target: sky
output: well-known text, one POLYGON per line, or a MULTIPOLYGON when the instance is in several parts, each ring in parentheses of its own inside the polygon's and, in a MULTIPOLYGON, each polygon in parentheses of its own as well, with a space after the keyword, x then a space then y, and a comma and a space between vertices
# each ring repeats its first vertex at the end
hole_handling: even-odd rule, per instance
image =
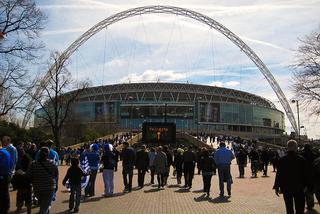
MULTIPOLYGON (((259 70, 247 56, 235 45, 218 31, 192 19, 170 14, 144 14, 119 21, 98 32, 87 41, 72 54, 68 68, 76 80, 89 80, 93 86, 122 83, 137 82, 170 82, 202 84, 235 89, 249 92, 266 98, 273 102, 279 110, 284 111, 271 87, 259 70)), ((50 52, 54 50, 62 52, 73 42, 89 29, 101 21, 112 15, 131 8, 152 5, 168 5, 190 9, 208 16, 223 25, 243 40, 260 58, 266 65, 272 73, 288 99, 295 116, 297 112, 296 106, 289 101, 295 98, 291 88, 292 82, 292 70, 290 65, 294 63, 295 50, 299 47, 299 39, 320 28, 320 0, 270 0, 266 1, 252 0, 186 0, 182 1, 146 0, 127 1, 120 0, 38 0, 37 4, 48 17, 45 30, 41 33, 41 39, 46 46, 43 61, 47 60, 50 52)), ((313 138, 320 138, 317 127, 320 123, 318 119, 309 115, 307 108, 301 108, 300 113, 300 122, 305 128, 301 129, 301 133, 313 138)), ((289 133, 293 130, 287 118, 285 130, 289 133)), ((44 73, 45 69, 39 67, 36 73, 44 73)))

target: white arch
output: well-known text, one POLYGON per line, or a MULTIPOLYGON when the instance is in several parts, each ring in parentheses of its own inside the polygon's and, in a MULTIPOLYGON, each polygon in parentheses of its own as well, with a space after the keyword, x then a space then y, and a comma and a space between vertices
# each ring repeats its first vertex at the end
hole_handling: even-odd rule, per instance
MULTIPOLYGON (((292 110, 283 92, 270 71, 262 61, 252 49, 246 44, 235 34, 218 22, 207 16, 197 12, 190 10, 182 8, 170 6, 146 6, 142 7, 139 7, 126 10, 113 15, 103 20, 92 27, 71 44, 61 55, 59 60, 64 61, 68 59, 78 48, 90 38, 94 35, 110 25, 124 19, 144 14, 153 14, 157 13, 172 14, 178 15, 190 18, 198 21, 205 24, 221 33, 242 50, 256 65, 267 80, 270 85, 277 96, 286 113, 293 128, 298 134, 298 129, 296 123, 292 110)), ((24 128, 30 119, 31 115, 35 109, 35 101, 30 101, 27 107, 27 110, 23 122, 24 128)), ((43 91, 41 87, 38 87, 35 92, 34 96, 37 97, 41 95, 43 91)), ((49 77, 49 71, 46 76, 41 80, 45 86, 48 81, 49 77)), ((54 65, 49 69, 54 71, 54 65)))

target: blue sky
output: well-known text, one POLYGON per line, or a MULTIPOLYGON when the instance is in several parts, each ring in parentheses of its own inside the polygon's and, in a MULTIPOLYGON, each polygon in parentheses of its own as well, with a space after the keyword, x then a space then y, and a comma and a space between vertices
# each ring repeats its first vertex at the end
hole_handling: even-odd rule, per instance
MULTIPOLYGON (((174 82, 188 82, 199 84, 213 85, 241 90, 260 95, 274 102, 278 108, 283 111, 274 93, 263 76, 251 61, 235 45, 222 35, 206 26, 191 19, 170 15, 144 15, 123 20, 108 27, 95 35, 83 45, 71 56, 69 69, 77 80, 89 79, 95 85, 135 82, 165 81, 174 82)), ((237 0, 219 1, 209 0, 159 1, 89 0, 40 0, 36 1, 48 18, 47 26, 40 37, 46 46, 46 56, 52 50, 63 51, 76 39, 98 22, 118 12, 135 7, 150 5, 171 5, 191 9, 209 16, 222 24, 237 35, 254 50, 271 71, 289 100, 294 97, 290 89, 292 70, 287 66, 293 63, 294 51, 299 45, 298 39, 319 27, 320 0, 291 0, 287 1, 273 0, 266 1, 248 0, 241 1, 237 0)), ((316 118, 309 117, 306 109, 301 114, 301 124, 307 128, 302 130, 303 135, 305 131, 309 136, 319 138, 316 127, 319 123, 316 118)), ((292 131, 290 123, 286 120, 287 132, 292 131)), ((291 105, 295 114, 295 105, 291 105)), ((44 72, 41 67, 38 72, 44 72)))

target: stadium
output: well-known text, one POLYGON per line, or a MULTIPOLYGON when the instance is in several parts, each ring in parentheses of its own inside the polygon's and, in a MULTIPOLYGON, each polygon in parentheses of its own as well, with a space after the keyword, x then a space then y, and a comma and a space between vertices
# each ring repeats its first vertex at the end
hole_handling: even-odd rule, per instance
MULTIPOLYGON (((85 133, 89 131, 95 131, 101 134, 113 133, 122 131, 129 132, 141 132, 141 127, 144 122, 171 122, 175 123, 177 132, 218 134, 246 137, 251 139, 262 138, 276 138, 281 136, 285 129, 284 118, 284 113, 276 109, 273 103, 266 99, 256 95, 241 91, 225 88, 202 85, 175 83, 158 83, 135 83, 108 85, 88 88, 84 90, 73 104, 70 115, 68 117, 64 130, 64 135, 69 138, 79 138, 85 133)), ((35 125, 39 126, 43 125, 40 119, 35 116, 35 125)), ((39 114, 42 109, 38 109, 35 115, 39 114)))
MULTIPOLYGON (((282 137, 285 130, 284 113, 278 110, 272 102, 255 94, 233 89, 205 85, 189 84, 189 79, 185 83, 155 82, 147 82, 133 83, 122 84, 104 85, 103 80, 101 86, 91 87, 84 90, 73 104, 71 112, 68 112, 68 117, 63 129, 63 135, 68 143, 78 142, 81 137, 87 133, 96 132, 101 136, 112 133, 123 132, 141 132, 144 122, 169 122, 175 124, 177 132, 196 134, 202 133, 218 135, 230 135, 245 138, 270 140, 274 142, 282 137)), ((205 15, 191 10, 177 7, 156 5, 133 8, 113 15, 101 21, 89 29, 77 39, 61 54, 58 61, 63 63, 85 43, 93 36, 109 26, 124 19, 139 16, 143 14, 168 14, 193 19, 219 32, 235 45, 251 60, 271 87, 279 101, 292 127, 296 133, 300 133, 293 112, 285 95, 270 71, 254 51, 238 36, 220 23, 205 15)), ((22 124, 26 126, 36 105, 35 101, 30 100, 22 124)), ((37 115, 43 115, 40 108, 35 113, 34 126, 47 126, 37 115)), ((55 73, 55 67, 53 64, 42 80, 45 86, 49 81, 50 73, 55 73)), ((40 97, 43 90, 40 86, 34 92, 34 97, 40 97)))

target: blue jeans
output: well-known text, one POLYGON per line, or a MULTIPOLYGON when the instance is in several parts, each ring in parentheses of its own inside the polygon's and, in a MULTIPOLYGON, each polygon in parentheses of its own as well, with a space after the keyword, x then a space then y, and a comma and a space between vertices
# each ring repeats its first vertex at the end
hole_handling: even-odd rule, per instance
POLYGON ((104 194, 107 195, 112 195, 114 190, 114 170, 110 169, 104 169, 103 172, 104 188, 104 194))
POLYGON ((74 208, 75 210, 79 210, 80 203, 81 191, 81 185, 71 185, 71 191, 69 201, 69 209, 73 209, 74 208))
POLYGON ((95 186, 96 176, 98 172, 97 170, 91 170, 91 171, 88 184, 86 188, 85 189, 85 195, 94 196, 95 194, 95 186))
POLYGON ((220 193, 220 195, 224 195, 224 181, 228 182, 227 183, 227 190, 230 191, 231 191, 231 183, 232 183, 230 171, 230 165, 226 165, 228 166, 218 166, 219 183, 220 193))
POLYGON ((40 210, 39 209, 39 214, 47 214, 53 198, 54 196, 54 190, 50 191, 47 191, 35 192, 35 195, 38 199, 40 210))

